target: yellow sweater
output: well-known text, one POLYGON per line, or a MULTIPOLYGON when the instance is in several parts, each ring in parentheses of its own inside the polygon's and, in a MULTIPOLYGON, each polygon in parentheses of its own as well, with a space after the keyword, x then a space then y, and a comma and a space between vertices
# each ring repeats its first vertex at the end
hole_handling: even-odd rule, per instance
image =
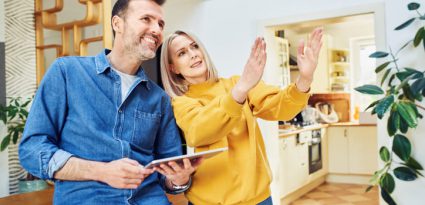
POLYGON ((255 117, 267 120, 288 120, 293 118, 307 103, 310 94, 300 92, 293 84, 282 90, 273 86, 269 86, 261 82, 249 92, 246 102, 242 105, 235 102, 231 95, 231 90, 240 78, 235 76, 229 79, 221 79, 216 83, 207 82, 190 86, 188 91, 185 95, 174 98, 172 103, 177 123, 183 131, 188 145, 195 148, 196 152, 225 147, 229 148, 228 152, 222 153, 203 162, 194 175, 192 187, 186 193, 187 198, 196 205, 226 204, 224 205, 240 204, 254 205, 264 200, 270 196, 269 185, 271 181, 271 174, 267 159, 263 140, 255 117))

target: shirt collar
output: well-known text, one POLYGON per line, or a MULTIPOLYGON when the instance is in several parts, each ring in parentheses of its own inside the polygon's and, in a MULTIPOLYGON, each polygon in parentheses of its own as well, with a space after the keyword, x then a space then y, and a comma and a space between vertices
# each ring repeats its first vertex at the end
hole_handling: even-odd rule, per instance
MULTIPOLYGON (((105 72, 108 68, 111 68, 112 66, 107 58, 107 55, 112 51, 108 49, 105 49, 95 57, 96 68, 97 74, 101 74, 105 72)), ((139 68, 136 74, 140 79, 141 82, 149 89, 150 87, 148 82, 148 78, 144 71, 142 67, 139 67, 139 68)))

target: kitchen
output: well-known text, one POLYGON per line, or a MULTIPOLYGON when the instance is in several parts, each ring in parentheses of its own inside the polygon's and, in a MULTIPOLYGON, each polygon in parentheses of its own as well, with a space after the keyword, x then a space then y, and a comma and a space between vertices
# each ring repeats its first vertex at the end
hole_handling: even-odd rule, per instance
POLYGON ((378 150, 376 124, 376 119, 367 112, 362 112, 371 101, 352 89, 363 84, 375 82, 377 77, 374 73, 375 63, 367 57, 375 50, 374 31, 374 19, 373 14, 363 14, 274 26, 275 36, 273 40, 272 51, 276 57, 279 68, 279 85, 283 87, 295 81, 299 73, 296 64, 296 46, 301 39, 307 39, 309 31, 316 27, 323 27, 325 34, 323 38, 323 44, 311 90, 312 95, 309 101, 309 106, 305 109, 292 120, 287 122, 279 122, 279 144, 276 152, 278 157, 271 157, 271 161, 277 160, 274 177, 279 198, 281 204, 311 204, 348 203, 379 204, 377 191, 373 190, 367 193, 363 193, 367 186, 369 180, 378 166, 378 150), (344 192, 337 192, 338 186, 343 186, 344 192), (354 190, 352 193, 346 190, 354 190))

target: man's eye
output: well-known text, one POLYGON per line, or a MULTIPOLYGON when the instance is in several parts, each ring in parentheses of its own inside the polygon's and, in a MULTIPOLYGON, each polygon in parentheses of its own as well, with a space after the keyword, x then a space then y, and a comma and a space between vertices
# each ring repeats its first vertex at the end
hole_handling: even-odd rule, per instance
POLYGON ((141 19, 142 21, 149 22, 150 20, 150 18, 149 17, 145 17, 141 19))

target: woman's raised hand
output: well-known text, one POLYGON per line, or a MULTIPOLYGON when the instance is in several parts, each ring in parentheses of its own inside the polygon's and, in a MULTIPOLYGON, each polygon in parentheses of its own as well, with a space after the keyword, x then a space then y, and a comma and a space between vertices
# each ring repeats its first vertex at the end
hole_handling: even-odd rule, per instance
POLYGON ((303 42, 300 43, 298 47, 297 62, 300 74, 298 79, 296 83, 297 87, 302 91, 307 91, 309 88, 313 79, 314 73, 316 69, 319 55, 322 44, 323 28, 316 28, 311 34, 306 44, 303 42))
POLYGON ((244 70, 240 79, 232 91, 233 98, 239 103, 243 103, 249 90, 256 86, 261 79, 263 74, 266 62, 267 57, 266 52, 266 44, 263 38, 257 37, 253 46, 251 50, 251 53, 245 66, 244 70))

